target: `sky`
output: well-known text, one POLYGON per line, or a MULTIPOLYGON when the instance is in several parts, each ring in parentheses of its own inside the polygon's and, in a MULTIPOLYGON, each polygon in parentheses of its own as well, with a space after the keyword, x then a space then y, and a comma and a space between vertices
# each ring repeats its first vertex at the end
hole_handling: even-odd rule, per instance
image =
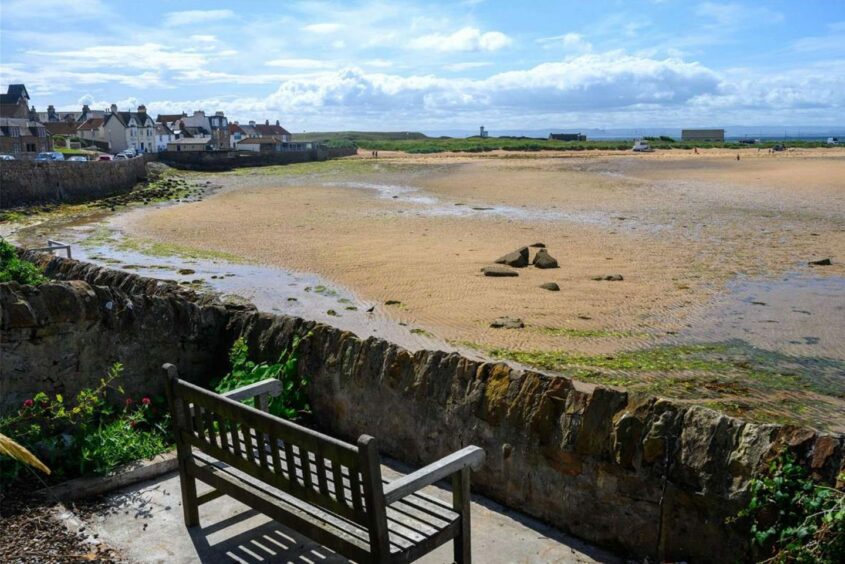
POLYGON ((231 120, 279 120, 289 131, 475 129, 484 123, 488 129, 666 127, 701 127, 725 125, 845 125, 845 0, 738 1, 502 1, 486 0, 418 1, 210 1, 0 0, 0 86, 24 82, 36 108, 78 109, 85 103, 98 110, 115 103, 124 111, 145 104, 151 114, 223 110, 231 120))

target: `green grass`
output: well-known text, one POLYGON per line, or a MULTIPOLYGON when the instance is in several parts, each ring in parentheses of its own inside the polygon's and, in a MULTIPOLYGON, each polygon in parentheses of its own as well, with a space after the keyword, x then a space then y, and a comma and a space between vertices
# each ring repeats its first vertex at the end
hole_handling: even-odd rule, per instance
POLYGON ((582 329, 558 327, 537 327, 532 329, 533 331, 552 336, 560 336, 574 338, 620 338, 643 337, 649 337, 648 333, 641 332, 600 329, 582 329))
POLYGON ((428 138, 423 133, 417 132, 372 132, 350 131, 342 131, 338 132, 307 132, 299 134, 293 134, 293 142, 321 142, 329 144, 340 141, 349 141, 355 143, 363 141, 415 140, 428 138))
MULTIPOLYGON (((576 141, 561 141, 542 139, 520 138, 433 138, 401 140, 391 139, 356 139, 357 146, 365 150, 399 151, 422 154, 444 152, 463 152, 478 153, 499 150, 534 152, 541 151, 562 150, 575 151, 608 150, 630 151, 633 143, 626 140, 576 141)), ((687 142, 659 140, 649 143, 655 149, 690 149, 723 148, 737 149, 749 147, 767 149, 781 142, 772 141, 750 146, 732 142, 687 142)), ((786 144, 790 147, 810 148, 815 147, 825 147, 826 143, 811 141, 791 141, 786 144)))

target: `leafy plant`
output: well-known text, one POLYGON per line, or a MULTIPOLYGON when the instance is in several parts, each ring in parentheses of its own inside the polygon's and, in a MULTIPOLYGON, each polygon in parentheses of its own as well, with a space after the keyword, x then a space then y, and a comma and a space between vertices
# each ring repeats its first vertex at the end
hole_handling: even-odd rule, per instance
POLYGON ((33 263, 20 259, 14 246, 9 243, 4 239, 0 239, 0 282, 6 282, 13 281, 23 284, 27 284, 38 285, 48 280, 33 263))
MULTIPOLYGON (((66 401, 62 394, 49 395, 41 391, 24 402, 18 413, 0 419, 0 433, 14 438, 22 446, 46 462, 52 470, 55 479, 65 479, 87 474, 104 474, 125 463, 159 454, 169 448, 169 416, 165 410, 163 398, 144 397, 138 402, 127 396, 118 382, 122 376, 123 366, 116 362, 96 388, 81 390, 72 401, 66 401)), ((0 451, 0 485, 6 487, 18 480, 25 466, 16 458, 0 451)))
MULTIPOLYGON (((752 542, 764 562, 836 563, 845 561, 845 492, 815 483, 791 455, 785 454, 772 462, 766 475, 755 479, 750 484, 751 498, 746 508, 739 513, 739 517, 746 517, 751 519, 750 531, 752 542)), ((845 480, 845 473, 839 479, 845 480)))
MULTIPOLYGON (((283 350, 276 363, 256 363, 249 359, 247 346, 243 338, 239 338, 232 346, 229 355, 231 371, 211 386, 219 393, 226 392, 270 378, 281 380, 283 386, 282 393, 270 399, 269 408, 271 414, 287 419, 296 420, 309 413, 310 409, 306 393, 307 379, 299 376, 297 368, 298 358, 296 354, 302 338, 295 337, 291 346, 283 350)), ((243 402, 254 407, 255 399, 250 399, 243 402)))

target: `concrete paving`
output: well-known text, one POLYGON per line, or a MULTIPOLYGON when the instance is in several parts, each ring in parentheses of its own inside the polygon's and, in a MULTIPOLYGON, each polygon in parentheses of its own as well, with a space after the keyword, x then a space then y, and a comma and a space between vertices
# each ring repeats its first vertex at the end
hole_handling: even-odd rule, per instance
MULTIPOLYGON (((127 487, 109 496, 103 510, 89 519, 88 525, 102 540, 120 551, 132 562, 159 562, 176 563, 199 562, 257 562, 340 563, 349 561, 227 496, 220 497, 200 507, 200 526, 190 530, 184 527, 178 473, 169 473, 157 479, 127 487)), ((566 535, 533 519, 479 496, 472 496, 472 538, 473 558, 476 563, 545 563, 622 562, 618 557, 566 535)), ((448 543, 418 562, 431 563, 452 562, 452 544, 448 543)), ((423 490, 429 494, 450 500, 451 493, 444 488, 434 486, 423 490)), ((390 480, 400 475, 394 470, 384 467, 385 476, 390 480)), ((198 482, 199 494, 207 491, 208 487, 198 482)))

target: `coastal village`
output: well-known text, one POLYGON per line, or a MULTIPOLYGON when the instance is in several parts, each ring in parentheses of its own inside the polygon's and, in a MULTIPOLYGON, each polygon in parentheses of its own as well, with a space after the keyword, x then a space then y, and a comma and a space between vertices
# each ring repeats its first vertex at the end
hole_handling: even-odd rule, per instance
POLYGON ((140 105, 133 111, 119 109, 115 104, 104 110, 93 109, 84 104, 79 111, 56 111, 53 105, 49 105, 46 111, 37 111, 24 84, 10 84, 5 93, 0 94, 0 153, 19 157, 52 151, 59 146, 69 149, 88 149, 116 155, 128 152, 134 154, 154 153, 166 151, 186 152, 234 150, 260 153, 304 150, 305 144, 291 142, 291 134, 276 120, 265 119, 264 123, 230 121, 221 110, 208 114, 203 110, 196 110, 192 113, 148 115, 145 105, 140 105))

